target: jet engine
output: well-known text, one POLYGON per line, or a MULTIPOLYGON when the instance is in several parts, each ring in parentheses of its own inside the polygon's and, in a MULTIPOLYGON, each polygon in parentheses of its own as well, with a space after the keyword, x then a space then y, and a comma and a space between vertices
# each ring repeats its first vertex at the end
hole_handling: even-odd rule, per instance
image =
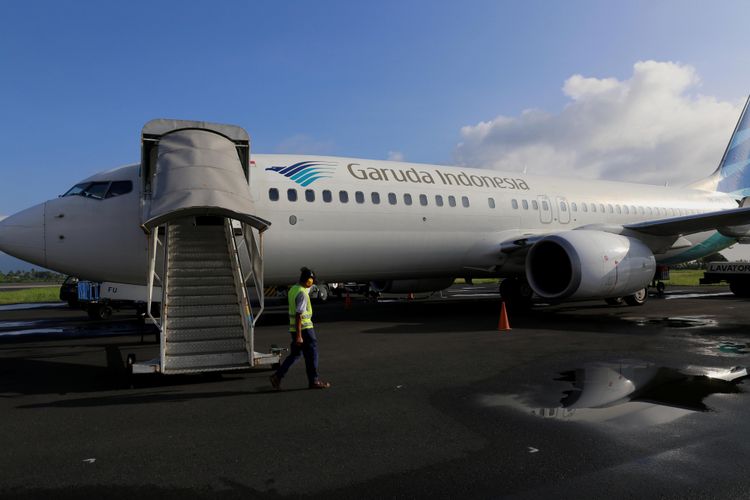
POLYGON ((606 232, 591 230, 573 230, 544 237, 534 244, 529 251, 526 260, 526 276, 529 284, 540 297, 553 300, 606 298, 629 295, 646 287, 653 278, 655 270, 655 258, 650 249, 638 239, 606 232))
POLYGON ((370 282, 370 289, 377 292, 388 293, 414 293, 438 291, 449 287, 454 283, 454 278, 430 278, 428 279, 394 280, 382 281, 374 281, 370 282))

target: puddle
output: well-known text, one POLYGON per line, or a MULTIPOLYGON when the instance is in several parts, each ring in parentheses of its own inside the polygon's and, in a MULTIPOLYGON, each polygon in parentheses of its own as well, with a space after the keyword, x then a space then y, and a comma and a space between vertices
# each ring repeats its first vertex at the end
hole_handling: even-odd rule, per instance
POLYGON ((668 300, 673 299, 679 299, 698 298, 709 297, 730 296, 735 295, 731 292, 719 292, 717 293, 703 293, 681 294, 683 295, 677 294, 669 294, 664 297, 668 300))
POLYGON ((68 304, 63 302, 56 302, 54 303, 36 303, 14 304, 0 305, 0 312, 4 311, 23 310, 31 309, 52 308, 59 308, 68 307, 68 304))
POLYGON ((750 353, 747 349, 747 345, 745 344, 729 342, 724 342, 718 345, 718 350, 725 353, 738 354, 746 354, 750 353))
POLYGON ((630 430, 667 423, 693 413, 711 411, 703 400, 714 394, 729 394, 742 392, 738 385, 748 374, 744 367, 720 368, 693 368, 683 371, 641 362, 628 361, 619 363, 599 363, 586 365, 582 368, 560 373, 549 385, 527 394, 487 394, 479 396, 478 404, 485 408, 500 407, 512 408, 540 418, 611 425, 630 430))
POLYGON ((714 317, 705 315, 697 315, 695 316, 681 316, 658 318, 630 317, 624 317, 623 320, 631 321, 640 326, 648 326, 652 325, 686 329, 697 328, 706 328, 717 327, 719 323, 714 317))

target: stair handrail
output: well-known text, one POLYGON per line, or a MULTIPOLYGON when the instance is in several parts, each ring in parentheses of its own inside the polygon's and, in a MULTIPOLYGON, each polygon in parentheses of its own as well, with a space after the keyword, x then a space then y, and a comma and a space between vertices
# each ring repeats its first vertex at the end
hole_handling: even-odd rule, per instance
POLYGON ((240 313, 243 329, 243 335, 245 339, 245 345, 248 352, 250 365, 254 366, 254 327, 255 323, 252 319, 252 307, 248 298, 239 257, 239 250, 234 235, 234 231, 231 219, 226 218, 224 226, 234 280, 236 293, 240 299, 240 313))

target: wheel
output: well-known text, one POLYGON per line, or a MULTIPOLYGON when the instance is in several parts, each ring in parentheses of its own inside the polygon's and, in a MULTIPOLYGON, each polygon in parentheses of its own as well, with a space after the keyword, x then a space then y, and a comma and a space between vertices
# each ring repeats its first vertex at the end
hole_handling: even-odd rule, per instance
POLYGON ((633 294, 624 297, 624 301, 630 306, 639 306, 644 304, 648 300, 648 295, 647 288, 642 288, 644 289, 639 290, 633 294))
POLYGON ((729 284, 730 291, 736 296, 741 297, 750 297, 750 281, 742 280, 732 280, 729 284))
POLYGON ((533 291, 526 281, 516 278, 506 278, 501 281, 499 288, 501 296, 509 308, 517 310, 530 308, 533 291))
POLYGON ((328 286, 323 284, 318 287, 318 300, 321 302, 325 302, 328 300, 330 292, 328 286))
POLYGON ((615 306, 624 304, 623 303, 623 297, 614 297, 610 298, 606 298, 605 301, 608 305, 615 306))
POLYGON ((112 314, 112 308, 106 305, 100 304, 93 304, 88 306, 87 311, 89 317, 94 320, 106 320, 110 318, 112 314))
POLYGON ((664 295, 665 289, 665 285, 662 281, 658 282, 656 286, 657 294, 660 296, 664 295))

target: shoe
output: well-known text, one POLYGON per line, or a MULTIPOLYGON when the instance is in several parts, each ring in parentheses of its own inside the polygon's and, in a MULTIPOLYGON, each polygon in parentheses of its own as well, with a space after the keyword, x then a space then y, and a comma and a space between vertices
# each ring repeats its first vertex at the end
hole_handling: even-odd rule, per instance
POLYGON ((326 389, 331 387, 331 384, 327 382, 324 382, 320 380, 315 381, 309 385, 309 389, 326 389))
POLYGON ((272 386, 275 390, 279 390, 280 388, 281 379, 275 374, 274 374, 269 377, 270 382, 272 386))

